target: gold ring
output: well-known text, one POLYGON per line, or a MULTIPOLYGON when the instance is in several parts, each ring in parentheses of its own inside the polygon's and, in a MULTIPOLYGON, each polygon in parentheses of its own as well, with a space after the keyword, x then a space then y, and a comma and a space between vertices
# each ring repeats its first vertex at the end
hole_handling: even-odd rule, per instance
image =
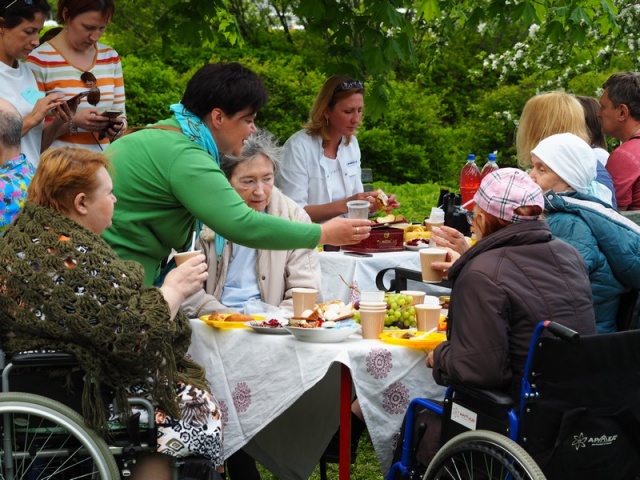
POLYGON ((359 233, 359 227, 355 227, 355 235, 358 235, 359 233))

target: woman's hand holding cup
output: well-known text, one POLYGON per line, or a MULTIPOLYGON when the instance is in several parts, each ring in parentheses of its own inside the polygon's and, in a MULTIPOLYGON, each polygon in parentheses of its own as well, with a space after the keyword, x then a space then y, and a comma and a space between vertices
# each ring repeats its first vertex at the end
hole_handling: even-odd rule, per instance
POLYGON ((336 217, 326 222, 321 225, 321 234, 319 244, 342 245, 348 245, 357 243, 369 237, 370 235, 372 222, 365 219, 349 219, 340 217, 336 217))

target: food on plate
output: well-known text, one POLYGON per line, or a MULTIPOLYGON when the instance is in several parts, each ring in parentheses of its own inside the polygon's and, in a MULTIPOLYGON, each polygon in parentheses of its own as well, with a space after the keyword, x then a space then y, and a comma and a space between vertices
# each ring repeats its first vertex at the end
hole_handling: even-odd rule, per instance
POLYGON ((283 325, 279 320, 275 319, 269 319, 271 320, 259 321, 254 321, 253 320, 252 325, 259 327, 270 328, 283 328, 283 325))
POLYGON ((414 247, 421 246, 428 246, 429 244, 429 240, 421 238, 414 238, 404 243, 406 244, 404 245, 411 246, 416 246, 414 247))
POLYGON ((349 318, 353 315, 353 305, 350 303, 346 304, 340 300, 336 300, 316 305, 313 310, 305 310, 300 317, 293 317, 294 323, 303 328, 314 328, 322 326, 325 322, 333 322, 349 318))
POLYGON ((387 223, 394 222, 395 220, 395 215, 393 214, 387 214, 389 215, 378 217, 376 218, 376 222, 379 223, 387 223))
POLYGON ((388 223, 402 222, 406 222, 406 218, 402 215, 396 215, 389 213, 389 214, 382 216, 380 216, 376 218, 376 222, 381 224, 388 223))
POLYGON ((236 322, 244 322, 251 321, 254 319, 249 315, 238 313, 231 314, 215 312, 209 315, 209 320, 213 321, 236 322))
POLYGON ((438 326, 438 331, 446 331, 447 329, 447 317, 443 315, 441 315, 439 319, 438 326))

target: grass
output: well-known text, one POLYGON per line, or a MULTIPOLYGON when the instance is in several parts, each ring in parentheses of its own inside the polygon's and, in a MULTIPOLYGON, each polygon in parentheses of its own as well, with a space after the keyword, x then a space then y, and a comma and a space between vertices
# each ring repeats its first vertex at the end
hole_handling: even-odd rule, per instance
MULTIPOLYGON (((351 467, 351 480, 381 480, 383 478, 373 446, 367 432, 364 432, 360 439, 356 461, 351 467)), ((327 464, 327 479, 332 480, 337 479, 339 474, 339 468, 338 464, 327 464)), ((277 477, 261 466, 258 466, 262 480, 277 480, 277 477)), ((320 480, 320 470, 318 464, 308 480, 320 480)))

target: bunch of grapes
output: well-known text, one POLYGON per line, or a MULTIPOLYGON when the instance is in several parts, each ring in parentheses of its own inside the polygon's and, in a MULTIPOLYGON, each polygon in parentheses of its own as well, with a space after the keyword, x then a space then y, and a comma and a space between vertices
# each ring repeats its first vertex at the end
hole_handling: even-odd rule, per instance
MULTIPOLYGON (((396 293, 388 293, 384 296, 387 303, 387 311, 385 315, 385 329, 407 329, 412 327, 416 327, 416 313, 415 308, 412 304, 413 296, 396 293)), ((354 320, 359 323, 360 321, 360 313, 357 309, 354 313, 354 320)), ((353 306, 357 308, 358 305, 353 306)))

